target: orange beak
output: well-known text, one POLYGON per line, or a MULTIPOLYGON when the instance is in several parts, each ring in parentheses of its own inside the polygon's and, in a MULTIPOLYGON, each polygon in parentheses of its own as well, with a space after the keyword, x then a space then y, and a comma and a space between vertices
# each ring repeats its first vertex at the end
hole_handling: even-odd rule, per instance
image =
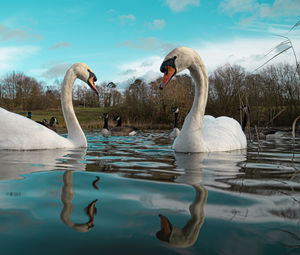
POLYGON ((89 78, 88 81, 89 86, 97 93, 98 96, 99 94, 99 92, 95 85, 95 76, 93 76, 89 78))
POLYGON ((170 235, 171 231, 171 229, 170 224, 168 220, 165 216, 161 215, 159 215, 159 216, 161 220, 161 230, 164 235, 170 235))
POLYGON ((95 200, 92 202, 86 207, 86 211, 89 217, 88 227, 91 228, 95 225, 93 223, 94 221, 94 216, 96 212, 96 208, 95 206, 98 200, 97 198, 96 200, 95 200))
POLYGON ((98 182, 100 179, 100 177, 98 176, 96 176, 96 180, 95 181, 94 180, 92 184, 95 189, 98 189, 98 182))
POLYGON ((160 85, 160 89, 163 89, 165 87, 175 74, 176 73, 176 69, 171 66, 167 66, 167 70, 164 74, 162 81, 160 85))

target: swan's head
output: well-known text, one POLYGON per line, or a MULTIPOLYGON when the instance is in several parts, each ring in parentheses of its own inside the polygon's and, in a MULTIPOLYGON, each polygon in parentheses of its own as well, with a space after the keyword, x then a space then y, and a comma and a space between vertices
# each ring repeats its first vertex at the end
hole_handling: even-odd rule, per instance
POLYGON ((159 216, 161 220, 161 227, 160 231, 157 232, 156 235, 157 238, 162 241, 168 243, 170 242, 170 237, 173 229, 173 225, 169 222, 168 218, 160 214, 159 215, 159 216))
POLYGON ((162 64, 161 63, 160 71, 165 74, 160 85, 160 89, 163 89, 173 77, 175 74, 180 72, 190 67, 192 63, 193 57, 197 53, 192 49, 185 47, 178 47, 171 51, 165 58, 162 64))
POLYGON ((87 65, 83 63, 77 63, 73 65, 72 68, 76 74, 78 78, 89 85, 89 87, 97 93, 98 96, 99 94, 99 92, 97 88, 96 87, 95 83, 97 80, 97 78, 92 69, 87 65))

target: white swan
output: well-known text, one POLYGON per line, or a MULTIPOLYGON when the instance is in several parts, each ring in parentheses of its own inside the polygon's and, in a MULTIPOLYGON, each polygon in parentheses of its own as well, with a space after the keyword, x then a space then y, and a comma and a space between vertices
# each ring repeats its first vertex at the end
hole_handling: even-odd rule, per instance
POLYGON ((72 88, 76 78, 78 78, 85 82, 98 94, 98 91, 94 82, 97 80, 95 75, 91 68, 87 65, 82 63, 76 63, 67 71, 62 85, 61 98, 61 102, 64 118, 66 122, 68 133, 68 138, 64 138, 46 127, 35 122, 28 118, 8 111, 0 107, 0 149, 19 150, 53 149, 60 148, 72 148, 87 147, 87 141, 74 112, 72 100, 72 88))
POLYGON ((204 116, 205 109, 208 95, 208 77, 206 69, 202 60, 198 54, 192 49, 185 47, 179 47, 170 52, 166 57, 160 68, 160 69, 164 74, 160 88, 164 88, 174 75, 188 68, 195 83, 195 94, 192 107, 184 122, 183 126, 180 133, 173 143, 173 149, 177 152, 200 152, 225 151, 247 148, 247 142, 246 137, 241 128, 240 124, 232 118, 226 117, 221 117, 215 118, 208 115, 204 116))

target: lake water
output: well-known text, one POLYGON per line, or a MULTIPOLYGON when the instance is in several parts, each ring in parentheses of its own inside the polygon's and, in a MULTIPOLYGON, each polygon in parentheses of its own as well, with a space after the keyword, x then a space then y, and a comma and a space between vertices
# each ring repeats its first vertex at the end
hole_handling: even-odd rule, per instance
POLYGON ((15 151, 0 151, 0 245, 2 254, 183 254, 300 254, 300 139, 295 140, 297 145, 293 147, 291 136, 261 141, 259 147, 257 143, 250 143, 247 150, 231 152, 200 154, 175 154, 171 148, 172 141, 167 138, 167 132, 148 131, 133 137, 102 137, 99 132, 87 133, 89 145, 86 150, 52 150, 19 152, 15 151))

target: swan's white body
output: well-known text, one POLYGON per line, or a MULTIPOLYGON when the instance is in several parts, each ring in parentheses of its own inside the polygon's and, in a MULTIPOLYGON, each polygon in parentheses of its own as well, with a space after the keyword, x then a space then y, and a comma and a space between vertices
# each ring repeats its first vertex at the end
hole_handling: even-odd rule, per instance
POLYGON ((0 117, 3 122, 0 127, 0 149, 22 150, 43 149, 68 148, 75 148, 74 144, 70 140, 59 135, 55 132, 42 125, 41 125, 30 119, 14 113, 8 111, 0 107, 0 117))
POLYGON ((201 152, 224 151, 242 149, 247 147, 247 142, 246 137, 242 130, 240 124, 235 119, 227 117, 221 117, 215 118, 211 116, 204 116, 208 94, 208 77, 206 69, 202 60, 198 54, 192 49, 184 47, 180 47, 173 50, 166 56, 165 61, 174 58, 177 72, 183 71, 183 70, 188 68, 195 83, 195 94, 193 104, 191 109, 184 121, 184 123, 179 135, 178 135, 173 144, 173 149, 177 152, 201 152))
MULTIPOLYGON (((242 149, 247 147, 247 141, 245 135, 242 130, 240 125, 235 119, 223 116, 221 117, 215 118, 209 115, 205 115, 203 118, 202 129, 197 131, 197 127, 195 127, 188 132, 182 129, 180 133, 173 143, 173 148, 178 152, 201 152, 224 151, 228 151, 233 150, 242 149)), ((187 121, 191 121, 188 118, 189 116, 186 117, 187 121)), ((191 125, 192 127, 197 125, 191 125)))
POLYGON ((19 150, 55 149, 58 148, 74 148, 87 147, 87 141, 74 112, 72 101, 72 88, 76 78, 79 78, 86 82, 89 78, 89 72, 86 70, 91 70, 86 64, 78 63, 72 66, 67 72, 63 81, 61 98, 62 108, 68 131, 68 138, 64 138, 46 127, 41 125, 30 119, 8 111, 0 107, 0 149, 19 150))

